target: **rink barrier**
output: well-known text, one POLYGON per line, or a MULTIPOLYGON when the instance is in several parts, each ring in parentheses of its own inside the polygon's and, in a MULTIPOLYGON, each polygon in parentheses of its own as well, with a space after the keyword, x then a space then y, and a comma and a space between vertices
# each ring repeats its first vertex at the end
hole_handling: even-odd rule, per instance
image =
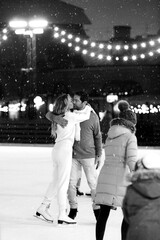
MULTIPOLYGON (((18 121, 4 121, 0 120, 0 143, 19 143, 40 144, 51 144, 55 142, 51 136, 51 128, 50 124, 47 120, 37 121, 26 121, 28 120, 16 122, 18 121)), ((141 122, 140 121, 139 127, 137 124, 137 129, 136 133, 138 141, 138 145, 141 146, 160 146, 160 124, 156 123, 152 124, 152 128, 141 122)))
POLYGON ((50 123, 46 122, 1 122, 0 125, 1 125, 0 134, 0 142, 3 143, 38 143, 45 144, 52 143, 54 142, 52 136, 51 138, 50 123))

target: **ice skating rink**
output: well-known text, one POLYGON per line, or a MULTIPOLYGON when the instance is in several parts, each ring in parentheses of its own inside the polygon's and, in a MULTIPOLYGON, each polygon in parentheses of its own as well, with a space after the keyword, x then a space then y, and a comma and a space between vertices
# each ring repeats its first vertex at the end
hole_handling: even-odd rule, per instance
MULTIPOLYGON (((56 222, 58 210, 56 201, 54 199, 51 209, 51 211, 55 219, 55 224, 47 223, 38 219, 33 216, 41 201, 52 176, 51 145, 27 145, 1 145, 0 146, 0 240, 95 240, 95 219, 92 210, 90 197, 84 196, 78 197, 79 205, 79 209, 76 226, 57 226, 56 222)), ((112 210, 108 222, 104 239, 111 240, 120 240, 120 228, 122 217, 122 213, 120 209, 116 211, 112 210)), ((149 152, 157 152, 160 156, 160 149, 152 148, 139 148, 139 154, 140 156, 149 152)), ((81 186, 81 190, 85 192, 90 192, 83 174, 81 186)))

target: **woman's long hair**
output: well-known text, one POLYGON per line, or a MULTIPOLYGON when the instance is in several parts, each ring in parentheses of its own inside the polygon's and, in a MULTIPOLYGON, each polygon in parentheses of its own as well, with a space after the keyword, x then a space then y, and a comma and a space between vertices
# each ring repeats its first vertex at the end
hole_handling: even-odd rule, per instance
MULTIPOLYGON (((63 116, 68 109, 68 100, 69 94, 63 94, 58 97, 57 98, 54 103, 53 112, 54 115, 59 115, 63 116)), ((54 139, 56 139, 57 135, 56 134, 57 127, 57 123, 53 122, 51 126, 51 134, 54 139)))

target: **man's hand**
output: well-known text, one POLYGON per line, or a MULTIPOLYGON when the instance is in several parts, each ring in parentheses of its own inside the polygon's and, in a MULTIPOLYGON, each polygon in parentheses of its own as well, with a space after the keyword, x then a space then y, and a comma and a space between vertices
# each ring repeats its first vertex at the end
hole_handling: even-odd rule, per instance
POLYGON ((97 156, 96 155, 95 160, 96 169, 100 168, 102 164, 102 160, 101 156, 97 156))
POLYGON ((104 163, 104 159, 103 155, 99 156, 96 156, 95 159, 96 170, 100 171, 104 163))
POLYGON ((46 114, 46 117, 49 121, 54 122, 58 124, 63 128, 68 124, 68 120, 64 119, 61 115, 54 115, 53 113, 49 112, 46 114))

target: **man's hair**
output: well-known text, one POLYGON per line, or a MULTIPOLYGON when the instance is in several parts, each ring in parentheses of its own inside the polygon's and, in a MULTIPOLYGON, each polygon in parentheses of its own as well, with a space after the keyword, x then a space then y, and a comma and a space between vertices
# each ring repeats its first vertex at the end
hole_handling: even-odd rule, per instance
POLYGON ((74 93, 74 95, 78 95, 79 96, 81 101, 84 102, 84 101, 88 102, 89 100, 89 96, 86 92, 82 91, 78 91, 74 93))

